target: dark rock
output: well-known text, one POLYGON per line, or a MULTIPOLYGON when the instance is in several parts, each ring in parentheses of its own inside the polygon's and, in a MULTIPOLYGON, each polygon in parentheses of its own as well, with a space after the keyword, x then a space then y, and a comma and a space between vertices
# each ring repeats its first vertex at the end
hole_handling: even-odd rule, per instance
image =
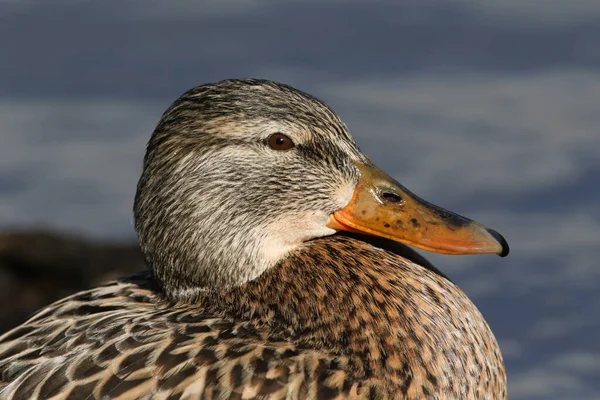
POLYGON ((31 314, 46 305, 68 295, 145 269, 141 251, 136 243, 122 244, 93 242, 76 237, 47 231, 16 231, 0 233, 0 334, 26 320, 31 314))

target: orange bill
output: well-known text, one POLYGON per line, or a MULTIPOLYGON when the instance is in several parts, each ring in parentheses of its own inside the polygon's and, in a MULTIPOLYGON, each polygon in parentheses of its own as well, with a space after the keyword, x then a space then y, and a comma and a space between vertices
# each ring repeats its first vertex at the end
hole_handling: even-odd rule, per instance
POLYGON ((472 254, 495 253, 503 257, 509 254, 509 247, 505 239, 498 233, 474 221, 431 204, 413 194, 380 169, 374 165, 357 164, 360 171, 360 176, 352 198, 348 205, 332 214, 329 225, 332 229, 363 233, 387 238, 426 250, 446 254, 472 254))

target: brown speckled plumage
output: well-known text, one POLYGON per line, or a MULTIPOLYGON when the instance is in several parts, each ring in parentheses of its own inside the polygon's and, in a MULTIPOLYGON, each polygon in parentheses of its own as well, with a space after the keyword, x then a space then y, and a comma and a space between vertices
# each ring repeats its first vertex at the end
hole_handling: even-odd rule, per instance
POLYGON ((243 398, 252 393, 280 398, 335 398, 339 395, 358 398, 405 398, 409 399, 504 398, 505 376, 501 355, 491 332, 480 314, 460 289, 438 274, 389 252, 352 238, 337 235, 308 242, 306 247, 254 281, 230 290, 204 293, 192 305, 169 303, 155 293, 151 280, 140 278, 121 282, 80 293, 57 303, 2 339, 0 354, 3 386, 18 376, 16 398, 28 398, 32 392, 40 398, 50 398, 56 393, 86 390, 99 398, 103 396, 136 398, 142 394, 158 398, 180 394, 201 395, 205 398, 243 398), (24 370, 30 370, 36 378, 28 381, 24 370), (63 358, 73 360, 68 365, 63 358))
MULTIPOLYGON (((178 275, 156 281, 151 273, 75 294, 45 308, 22 325, 0 337, 0 399, 85 399, 92 398, 139 399, 255 399, 504 399, 506 395, 506 376, 498 344, 481 314, 461 290, 417 256, 407 256, 384 246, 377 246, 359 236, 338 234, 305 241, 255 278, 238 285, 197 284, 196 290, 175 291, 190 286, 190 282, 171 285, 178 275)), ((213 279, 205 273, 202 279, 213 279)))

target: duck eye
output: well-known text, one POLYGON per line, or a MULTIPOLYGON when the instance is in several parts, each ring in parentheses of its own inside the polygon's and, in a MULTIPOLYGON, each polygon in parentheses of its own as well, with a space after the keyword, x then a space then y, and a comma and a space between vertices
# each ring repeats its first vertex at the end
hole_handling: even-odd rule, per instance
POLYGON ((268 142, 269 145, 272 149, 281 151, 282 150, 286 150, 290 149, 294 147, 294 142, 290 138, 283 134, 279 133, 275 133, 269 137, 268 142))

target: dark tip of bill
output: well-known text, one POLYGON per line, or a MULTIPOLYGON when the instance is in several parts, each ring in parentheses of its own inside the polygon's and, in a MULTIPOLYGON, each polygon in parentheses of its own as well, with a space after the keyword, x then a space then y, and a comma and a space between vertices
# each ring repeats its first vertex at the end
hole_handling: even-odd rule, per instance
POLYGON ((504 257, 508 255, 510 251, 509 245, 502 235, 495 231, 491 229, 486 229, 488 233, 489 233, 501 244, 502 248, 502 250, 500 254, 499 252, 499 256, 504 257))

